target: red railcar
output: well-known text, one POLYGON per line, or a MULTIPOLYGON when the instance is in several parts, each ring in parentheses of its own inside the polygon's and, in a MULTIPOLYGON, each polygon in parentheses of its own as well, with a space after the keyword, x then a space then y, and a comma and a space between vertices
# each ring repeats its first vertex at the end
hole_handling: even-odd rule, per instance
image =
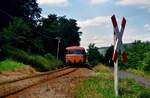
POLYGON ((86 53, 84 48, 83 47, 75 46, 71 46, 66 48, 65 62, 67 64, 85 64, 86 62, 86 53))

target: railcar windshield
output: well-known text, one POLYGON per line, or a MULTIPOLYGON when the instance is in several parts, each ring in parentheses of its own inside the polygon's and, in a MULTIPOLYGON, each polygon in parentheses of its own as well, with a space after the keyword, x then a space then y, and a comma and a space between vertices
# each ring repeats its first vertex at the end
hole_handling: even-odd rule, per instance
POLYGON ((68 50, 68 54, 82 54, 81 50, 68 50))
POLYGON ((83 50, 67 50, 67 54, 85 54, 85 51, 83 50))

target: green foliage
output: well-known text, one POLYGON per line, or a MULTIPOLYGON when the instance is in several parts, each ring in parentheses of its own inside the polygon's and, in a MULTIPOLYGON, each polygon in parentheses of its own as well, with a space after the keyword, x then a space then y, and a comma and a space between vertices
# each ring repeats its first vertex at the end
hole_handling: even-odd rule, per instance
POLYGON ((96 44, 90 44, 88 47, 87 51, 88 61, 88 62, 94 66, 101 62, 102 64, 104 60, 104 57, 99 53, 98 48, 94 45, 96 44))
POLYGON ((142 91, 139 97, 140 98, 150 98, 150 89, 146 89, 142 91))
MULTIPOLYGON (((80 29, 77 25, 77 21, 74 19, 67 19, 65 16, 59 17, 56 15, 50 14, 49 13, 48 18, 41 18, 40 16, 41 12, 41 8, 39 8, 37 1, 37 0, 11 0, 7 1, 3 1, 0 5, 0 22, 1 20, 0 27, 0 48, 3 47, 7 45, 23 50, 29 53, 39 54, 43 55, 47 53, 52 53, 50 54, 56 55, 57 47, 57 42, 56 37, 61 37, 60 50, 59 54, 59 58, 63 59, 64 57, 64 52, 66 47, 68 46, 79 45, 80 43, 80 35, 83 33, 78 31, 80 29)), ((3 53, 4 52, 0 50, 0 59, 4 57, 3 53)))
POLYGON ((83 32, 79 32, 79 28, 77 25, 76 20, 72 19, 68 19, 65 17, 59 17, 55 15, 49 15, 48 18, 42 18, 40 24, 35 26, 25 21, 21 18, 16 17, 12 18, 12 20, 6 28, 4 28, 3 32, 0 32, 0 46, 2 47, 6 45, 12 46, 16 48, 21 49, 28 52, 28 53, 41 54, 52 53, 50 54, 56 55, 58 41, 56 39, 58 36, 62 38, 61 40, 59 50, 60 48, 59 57, 61 60, 64 56, 65 47, 75 45, 79 45, 80 39, 80 34, 83 32))
POLYGON ((67 19, 65 16, 59 17, 56 15, 49 14, 47 18, 40 18, 41 9, 36 2, 37 0, 18 0, 10 1, 12 0, 8 1, 3 1, 0 5, 1 9, 0 14, 0 22, 1 20, 0 29, 0 60, 6 59, 7 58, 11 58, 23 63, 27 64, 31 64, 32 66, 37 68, 39 70, 43 71, 60 67, 61 64, 62 66, 62 62, 58 60, 53 56, 50 54, 56 55, 58 40, 57 42, 56 37, 62 37, 61 41, 59 49, 60 49, 59 56, 59 58, 63 59, 64 58, 65 48, 68 46, 79 45, 80 43, 80 35, 83 33, 78 31, 80 29, 77 25, 77 21, 74 19, 67 19), (32 53, 37 55, 31 55, 31 53, 32 53), (46 55, 44 56, 39 56, 41 55, 46 55), (51 53, 49 54, 46 53, 51 53))
POLYGON ((146 52, 148 53, 145 53, 145 58, 143 59, 143 63, 144 67, 143 65, 144 68, 143 68, 146 72, 150 73, 150 52, 146 52))
POLYGON ((2 48, 5 44, 6 45, 12 46, 16 48, 22 49, 29 52, 33 52, 33 50, 40 51, 42 51, 43 47, 43 45, 41 43, 41 39, 35 36, 34 35, 32 32, 32 28, 31 28, 32 26, 27 23, 20 18, 14 17, 12 23, 11 21, 7 28, 4 29, 3 32, 0 33, 1 38, 1 40, 2 38, 1 43, 2 48))
POLYGON ((112 93, 114 93, 113 88, 113 81, 111 80, 105 80, 105 79, 102 81, 103 80, 97 77, 90 77, 92 78, 88 78, 83 81, 80 85, 78 85, 75 91, 76 91, 75 94, 75 98, 115 98, 115 95, 112 93))
POLYGON ((49 53, 47 54, 46 54, 43 56, 47 59, 54 60, 56 59, 56 57, 49 53))
POLYGON ((123 98, 143 98, 144 97, 145 98, 146 95, 147 96, 149 96, 149 97, 146 97, 146 98, 149 98, 150 97, 150 93, 150 88, 146 88, 137 83, 135 80, 128 78, 124 79, 123 78, 120 82, 119 86, 120 88, 119 89, 120 93, 120 97, 123 98))
POLYGON ((114 49, 113 48, 115 47, 111 46, 107 49, 105 56, 105 61, 104 61, 107 65, 112 66, 113 66, 112 55, 113 55, 113 51, 114 49))
POLYGON ((128 59, 126 63, 124 64, 123 65, 121 59, 119 59, 119 65, 121 65, 120 68, 126 68, 124 69, 131 68, 139 70, 149 71, 150 69, 149 70, 150 66, 149 67, 150 63, 150 58, 149 60, 150 55, 149 50, 150 52, 150 43, 148 42, 134 41, 136 42, 134 42, 131 44, 129 44, 125 45, 126 50, 128 57, 128 59))
POLYGON ((64 51, 67 46, 71 46, 76 45, 78 46, 80 43, 80 36, 82 33, 83 32, 79 32, 79 27, 77 25, 77 21, 73 19, 67 19, 64 15, 63 17, 59 17, 56 15, 51 14, 47 16, 49 17, 47 18, 42 18, 40 24, 42 25, 38 25, 39 33, 40 34, 42 38, 44 43, 43 43, 45 51, 47 52, 45 53, 50 53, 54 55, 56 55, 57 47, 58 40, 57 42, 56 37, 61 37, 60 48, 60 53, 59 57, 62 58, 64 57, 64 51))
POLYGON ((9 71, 13 71, 18 68, 26 66, 22 63, 21 63, 8 59, 7 59, 1 62, 0 63, 0 72, 9 71))
POLYGON ((30 54, 22 50, 16 49, 11 47, 7 47, 7 50, 5 47, 5 53, 6 57, 10 58, 19 62, 23 62, 22 63, 30 65, 40 71, 46 71, 57 68, 62 67, 63 63, 60 61, 55 59, 54 56, 50 55, 52 54, 47 54, 44 58, 43 56, 30 54))
POLYGON ((6 0, 8 1, 4 1, 0 3, 0 10, 1 8, 0 15, 0 23, 1 21, 0 28, 0 32, 2 27, 6 27, 12 18, 13 17, 21 17, 26 21, 30 23, 35 25, 36 22, 39 17, 40 19, 41 7, 40 9, 36 1, 38 0, 6 0))
MULTIPOLYGON (((114 83, 112 73, 113 72, 109 71, 110 69, 105 66, 101 65, 99 65, 95 67, 97 73, 95 77, 90 77, 86 79, 79 84, 77 86, 75 89, 75 98, 116 98, 115 96, 114 89, 114 83)), ((117 98, 149 98, 150 96, 150 88, 146 88, 142 86, 135 81, 131 79, 123 79, 119 81, 119 96, 117 98)))

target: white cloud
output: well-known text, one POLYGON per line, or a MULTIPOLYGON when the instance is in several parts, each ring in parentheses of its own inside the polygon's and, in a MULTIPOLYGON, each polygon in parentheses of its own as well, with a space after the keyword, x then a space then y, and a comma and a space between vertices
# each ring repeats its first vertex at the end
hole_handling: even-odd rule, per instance
POLYGON ((92 43, 96 43, 94 44, 98 47, 108 46, 112 44, 112 35, 110 34, 111 35, 106 35, 96 34, 92 32, 91 33, 87 32, 89 33, 84 32, 83 36, 82 34, 81 46, 85 47, 87 49, 89 44, 92 43))
MULTIPOLYGON (((91 43, 96 43, 94 44, 98 47, 109 46, 113 43, 113 27, 112 25, 110 16, 98 16, 94 18, 81 21, 78 21, 78 26, 82 27, 81 28, 82 33, 83 31, 83 35, 81 37, 81 46, 86 47, 84 48, 88 48, 88 45, 91 43)), ((130 43, 136 40, 149 41, 150 41, 150 33, 146 33, 149 32, 150 32, 150 24, 145 24, 142 29, 142 26, 141 28, 133 27, 130 25, 129 26, 130 22, 129 21, 129 23, 126 27, 123 37, 123 43, 130 43)), ((120 28, 120 21, 118 21, 118 24, 120 28)))
POLYGON ((95 5, 105 3, 109 1, 107 0, 91 0, 91 4, 95 5))
MULTIPOLYGON (((81 26, 81 30, 83 33, 83 35, 81 37, 82 41, 81 39, 81 46, 86 47, 84 48, 88 48, 88 45, 91 43, 96 43, 94 44, 98 47, 109 46, 113 43, 113 27, 111 21, 110 16, 100 16, 90 19, 88 19, 84 21, 80 21, 79 20, 78 25, 81 26)), ((127 25, 123 36, 123 43, 130 43, 136 40, 149 41, 150 41, 150 33, 147 33, 148 31, 150 32, 150 24, 146 24, 143 26, 143 30, 142 28, 135 28, 129 25, 127 25)), ((118 20, 118 24, 120 23, 118 20)))
POLYGON ((82 30, 83 34, 81 38, 82 39, 81 42, 81 46, 86 47, 84 48, 88 48, 88 45, 91 43, 95 43, 96 46, 99 47, 110 45, 111 45, 112 41, 112 36, 111 32, 113 31, 110 31, 114 29, 112 28, 111 27, 111 20, 110 16, 99 16, 94 18, 81 21, 78 21, 78 26, 82 27, 81 28, 81 32, 82 30))
POLYGON ((136 28, 132 27, 128 26, 130 27, 126 26, 128 27, 126 28, 123 36, 123 43, 130 43, 136 40, 146 41, 150 41, 150 33, 148 33, 145 31, 143 30, 145 29, 140 28, 136 28))
POLYGON ((139 34, 132 36, 131 35, 127 35, 124 39, 124 43, 130 43, 136 40, 146 41, 150 41, 150 35, 149 34, 147 35, 148 34, 138 35, 139 34))
POLYGON ((145 8, 149 10, 150 12, 150 0, 120 0, 116 3, 119 5, 130 6, 139 6, 141 8, 145 8))
POLYGON ((110 16, 98 16, 100 17, 96 17, 92 19, 88 19, 83 21, 78 21, 78 26, 82 28, 96 27, 99 26, 107 26, 108 23, 109 25, 110 20, 110 16))
POLYGON ((150 24, 145 24, 144 26, 145 30, 150 32, 150 24))
POLYGON ((37 0, 38 3, 42 5, 64 5, 68 4, 68 0, 37 0))

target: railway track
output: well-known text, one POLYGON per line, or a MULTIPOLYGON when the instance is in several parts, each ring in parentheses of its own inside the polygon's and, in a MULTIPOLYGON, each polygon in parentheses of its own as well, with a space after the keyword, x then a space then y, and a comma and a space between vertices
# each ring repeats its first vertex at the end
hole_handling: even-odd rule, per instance
POLYGON ((10 81, 5 81, 7 82, 0 83, 0 98, 3 98, 11 95, 16 94, 28 88, 32 88, 32 87, 46 82, 60 77, 64 76, 76 71, 79 68, 75 68, 68 67, 54 71, 50 72, 48 72, 40 74, 27 77, 14 80, 10 81))

